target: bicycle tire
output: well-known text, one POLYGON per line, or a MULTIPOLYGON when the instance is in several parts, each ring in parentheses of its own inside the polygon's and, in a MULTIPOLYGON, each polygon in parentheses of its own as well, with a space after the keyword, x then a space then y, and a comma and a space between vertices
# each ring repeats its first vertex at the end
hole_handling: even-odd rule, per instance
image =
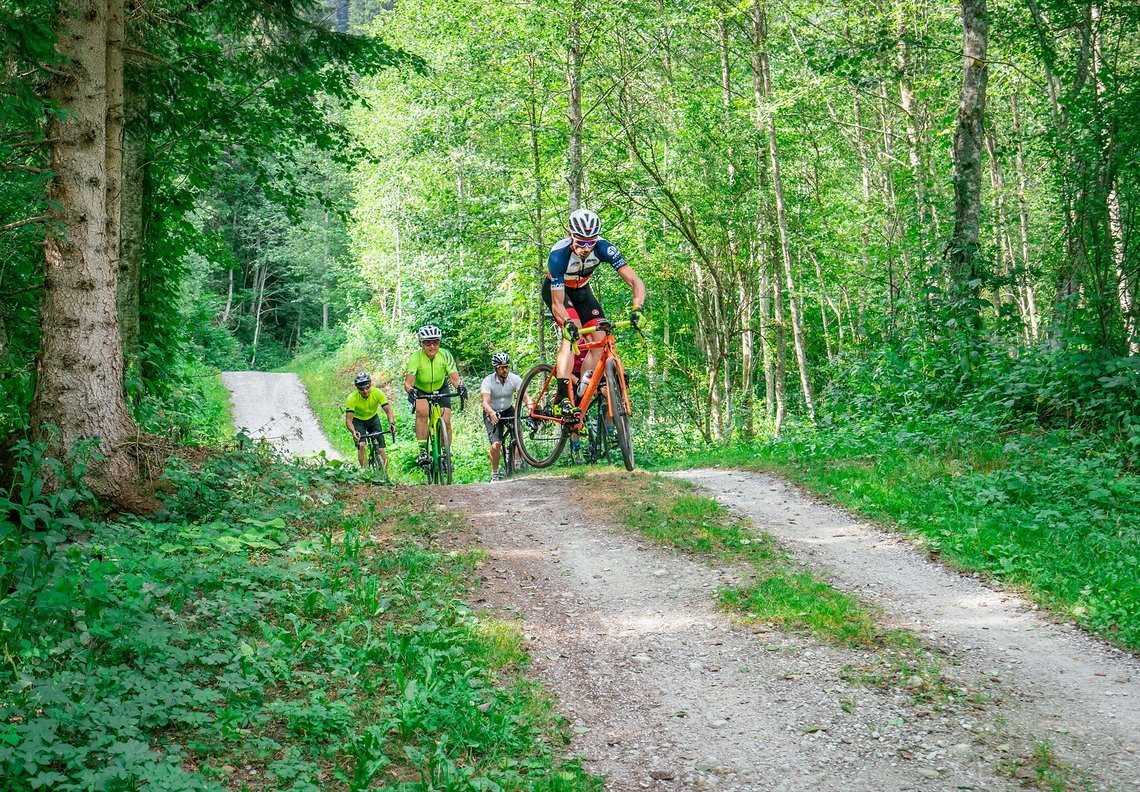
POLYGON ((629 471, 634 471, 634 459, 629 418, 626 408, 624 382, 619 373, 619 369, 615 360, 611 359, 606 363, 607 387, 611 412, 615 426, 618 443, 625 467, 629 471))
POLYGON ((548 388, 544 386, 554 368, 549 364, 539 364, 530 369, 524 378, 517 398, 514 421, 515 438, 522 457, 526 463, 536 468, 545 468, 554 463, 563 450, 569 435, 561 423, 549 420, 539 420, 536 428, 532 429, 525 423, 530 414, 527 405, 529 400, 540 414, 553 415, 556 393, 555 383, 552 379, 548 388))
POLYGON ((367 444, 368 453, 369 457, 368 462, 369 466, 378 471, 382 471, 383 469, 379 452, 379 443, 377 438, 369 437, 367 444))
POLYGON ((596 429, 599 439, 600 453, 597 461, 602 461, 602 458, 608 464, 612 464, 611 445, 608 433, 605 424, 605 414, 604 403, 602 399, 598 399, 597 420, 597 425, 596 429))
POLYGON ((440 484, 451 485, 453 480, 453 462, 450 447, 450 438, 447 425, 441 417, 438 427, 440 450, 440 484))
POLYGON ((512 416, 509 427, 504 425, 501 437, 501 457, 499 470, 504 478, 510 478, 514 473, 514 449, 513 428, 514 420, 512 416))

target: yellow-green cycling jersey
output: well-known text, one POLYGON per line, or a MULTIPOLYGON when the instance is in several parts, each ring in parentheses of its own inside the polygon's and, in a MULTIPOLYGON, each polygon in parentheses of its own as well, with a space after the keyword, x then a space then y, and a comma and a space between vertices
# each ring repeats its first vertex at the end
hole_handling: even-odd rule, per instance
POLYGON ((440 347, 434 358, 429 358, 421 348, 411 355, 405 374, 414 374, 414 387, 420 391, 433 392, 440 390, 450 373, 458 373, 453 355, 447 350, 440 347))
POLYGON ((351 393, 347 399, 345 408, 347 412, 353 413, 355 417, 366 421, 375 416, 381 408, 389 402, 381 389, 373 386, 367 399, 358 392, 351 393))

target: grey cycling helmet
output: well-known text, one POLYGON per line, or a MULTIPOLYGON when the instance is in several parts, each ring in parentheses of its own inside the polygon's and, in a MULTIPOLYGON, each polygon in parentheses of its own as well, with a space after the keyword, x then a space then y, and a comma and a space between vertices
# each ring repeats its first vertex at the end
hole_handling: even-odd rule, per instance
POLYGON ((505 365, 510 366, 510 358, 507 352, 498 352, 492 356, 491 361, 493 367, 496 367, 505 365))
POLYGON ((442 337, 442 332, 439 327, 432 325, 423 325, 417 332, 418 339, 422 342, 428 340, 440 340, 442 337))
POLYGON ((371 379, 368 373, 362 371, 357 373, 354 379, 354 386, 359 387, 371 384, 371 379))
POLYGON ((569 220, 569 229, 571 236, 577 240, 588 241, 596 240, 600 232, 600 219, 596 213, 587 209, 578 209, 571 213, 569 220))

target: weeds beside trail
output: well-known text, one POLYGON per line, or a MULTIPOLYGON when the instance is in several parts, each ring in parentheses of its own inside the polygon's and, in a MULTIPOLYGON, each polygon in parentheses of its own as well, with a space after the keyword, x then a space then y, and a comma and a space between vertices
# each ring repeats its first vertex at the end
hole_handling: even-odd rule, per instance
POLYGON ((581 790, 600 787, 561 755, 567 736, 545 696, 519 674, 527 660, 511 627, 476 617, 463 602, 476 556, 437 543, 452 518, 406 497, 350 488, 355 478, 348 467, 311 468, 281 464, 249 451, 216 456, 197 471, 175 463, 169 472, 171 491, 163 513, 106 524, 74 516, 89 498, 76 486, 48 496, 35 486, 37 458, 27 449, 17 486, 1 498, 4 597, 0 601, 0 646, 7 661, 0 672, 0 769, 5 789, 122 789, 152 786, 168 789, 439 789, 581 790), (340 497, 352 493, 351 511, 340 497))

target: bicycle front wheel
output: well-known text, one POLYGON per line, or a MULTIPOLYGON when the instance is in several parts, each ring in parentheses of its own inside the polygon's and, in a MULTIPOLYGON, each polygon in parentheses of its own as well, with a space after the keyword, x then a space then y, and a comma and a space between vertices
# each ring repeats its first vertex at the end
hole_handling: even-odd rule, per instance
POLYGON ((634 471, 634 458, 632 446, 631 432, 625 398, 625 386, 624 379, 620 376, 618 366, 615 360, 609 359, 606 365, 607 387, 610 407, 619 446, 625 466, 628 471, 634 471))
POLYGON ((448 485, 452 484, 453 472, 453 463, 451 453, 451 439, 448 430, 447 424, 441 418, 438 428, 438 439, 440 450, 439 483, 448 485))
POLYGON ((553 377, 553 367, 548 364, 540 364, 532 368, 524 378, 516 403, 514 423, 514 432, 522 458, 534 468, 545 468, 553 464, 562 451, 568 438, 568 434, 560 422, 553 420, 557 391, 556 381, 553 377), (527 404, 534 404, 534 414, 538 416, 533 429, 527 419, 532 415, 527 404))

